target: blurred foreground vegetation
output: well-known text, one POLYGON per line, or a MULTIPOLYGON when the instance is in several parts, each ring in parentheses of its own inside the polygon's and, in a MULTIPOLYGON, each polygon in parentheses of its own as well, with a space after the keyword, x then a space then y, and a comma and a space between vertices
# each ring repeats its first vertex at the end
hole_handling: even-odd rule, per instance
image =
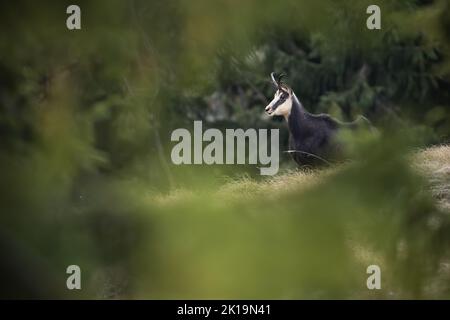
POLYGON ((0 3, 0 210, 0 297, 13 298, 277 298, 449 298, 450 279, 448 198, 450 155, 447 146, 418 151, 427 146, 450 142, 450 6, 446 0, 376 1, 382 11, 382 30, 370 31, 365 28, 367 1, 182 1, 129 1, 77 1, 82 11, 82 31, 68 31, 65 25, 67 1, 20 1, 0 3), (347 121, 363 113, 381 130, 378 135, 353 140, 353 161, 322 170, 297 169, 285 154, 282 173, 272 179, 261 179, 255 166, 173 166, 170 161, 170 133, 177 127, 191 128, 193 120, 203 120, 205 126, 220 128, 281 128, 283 151, 287 144, 287 129, 282 121, 265 117, 262 111, 274 92, 267 78, 271 71, 288 73, 287 81, 309 112, 326 112, 347 121), (67 265, 78 264, 82 270, 82 291, 68 291, 65 286, 67 265), (366 267, 376 263, 382 268, 382 291, 369 291, 366 287, 366 267))

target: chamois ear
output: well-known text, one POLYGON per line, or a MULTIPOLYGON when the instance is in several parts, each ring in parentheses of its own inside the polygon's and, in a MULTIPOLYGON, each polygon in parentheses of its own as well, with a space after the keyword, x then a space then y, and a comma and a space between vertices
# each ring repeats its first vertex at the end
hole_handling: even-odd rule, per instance
POLYGON ((282 79, 287 76, 285 73, 281 73, 278 78, 278 81, 277 82, 280 87, 282 84, 282 79))
POLYGON ((293 93, 293 91, 291 87, 287 86, 285 86, 289 94, 292 95, 293 93))

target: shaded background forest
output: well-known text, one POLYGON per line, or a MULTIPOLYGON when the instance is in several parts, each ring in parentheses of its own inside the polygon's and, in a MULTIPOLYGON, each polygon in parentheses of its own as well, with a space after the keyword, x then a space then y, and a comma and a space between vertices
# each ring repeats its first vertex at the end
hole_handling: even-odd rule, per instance
MULTIPOLYGON (((448 216, 436 207, 426 189, 426 182, 406 167, 404 156, 410 149, 450 142, 450 4, 444 0, 376 1, 381 8, 382 30, 366 29, 366 8, 372 1, 136 1, 129 1, 77 1, 82 13, 82 30, 68 31, 66 25, 68 1, 14 1, 0 4, 0 162, 1 214, 0 233, 2 297, 281 298, 366 297, 364 271, 357 275, 347 239, 350 220, 353 240, 383 256, 379 263, 387 265, 393 288, 374 297, 448 297, 447 280, 439 278, 444 287, 430 292, 424 289, 448 253, 448 216), (220 128, 280 128, 283 149, 287 146, 287 131, 281 119, 268 119, 262 111, 274 93, 268 78, 271 71, 287 73, 286 80, 309 112, 327 112, 346 122, 363 113, 383 132, 377 139, 362 139, 355 149, 355 158, 362 160, 306 195, 295 190, 272 201, 259 195, 249 201, 228 202, 227 195, 207 193, 240 178, 261 180, 255 167, 220 166, 178 167, 170 163, 170 133, 177 127, 191 128, 193 120, 203 120, 205 126, 220 128), (65 291, 65 268, 71 264, 81 265, 86 288, 80 292, 65 291), (207 197, 175 199, 173 204, 160 205, 156 199, 178 190, 193 190, 207 197), (440 222, 429 227, 429 220, 440 222), (406 243, 408 250, 397 250, 406 243)), ((282 166, 286 173, 295 166, 285 155, 282 166)))

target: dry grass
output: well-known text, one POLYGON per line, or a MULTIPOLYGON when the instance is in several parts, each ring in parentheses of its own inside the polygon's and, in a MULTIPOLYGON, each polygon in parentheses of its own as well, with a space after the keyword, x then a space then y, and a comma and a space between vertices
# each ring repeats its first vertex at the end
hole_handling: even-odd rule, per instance
POLYGON ((437 200, 439 205, 442 209, 450 211, 450 145, 441 145, 443 146, 431 147, 417 153, 414 158, 413 163, 415 168, 421 173, 427 177, 431 185, 431 191, 433 195, 437 200))
MULTIPOLYGON (((224 200, 235 201, 257 199, 262 197, 275 200, 283 193, 291 191, 301 192, 316 186, 320 183, 325 182, 329 176, 341 170, 342 166, 337 166, 332 168, 319 170, 292 170, 280 175, 269 178, 262 181, 258 181, 247 177, 229 181, 217 190, 208 192, 208 197, 217 198, 224 200)), ((440 207, 446 210, 450 210, 450 145, 443 145, 428 148, 414 153, 411 161, 413 166, 418 172, 426 177, 430 181, 432 194, 437 200, 440 207)), ((204 194, 199 194, 192 190, 177 189, 167 194, 152 195, 151 200, 154 204, 162 206, 192 199, 198 196, 204 196, 204 194)))
POLYGON ((292 170, 280 175, 265 179, 264 181, 256 181, 250 178, 244 178, 228 182, 217 192, 231 200, 239 200, 252 199, 258 197, 264 197, 267 199, 276 199, 283 193, 291 191, 300 191, 300 192, 313 187, 323 181, 330 175, 338 170, 336 167, 332 169, 316 170, 292 170))

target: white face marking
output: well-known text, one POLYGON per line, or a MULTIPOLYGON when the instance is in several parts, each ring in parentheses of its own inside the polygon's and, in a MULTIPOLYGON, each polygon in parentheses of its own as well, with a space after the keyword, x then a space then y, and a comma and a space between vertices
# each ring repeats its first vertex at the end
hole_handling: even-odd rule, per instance
POLYGON ((289 93, 289 95, 287 99, 274 110, 272 109, 277 103, 281 97, 284 91, 280 90, 277 90, 272 101, 270 102, 268 106, 266 106, 265 110, 269 116, 283 116, 286 118, 288 117, 291 111, 292 105, 292 93, 289 93))

